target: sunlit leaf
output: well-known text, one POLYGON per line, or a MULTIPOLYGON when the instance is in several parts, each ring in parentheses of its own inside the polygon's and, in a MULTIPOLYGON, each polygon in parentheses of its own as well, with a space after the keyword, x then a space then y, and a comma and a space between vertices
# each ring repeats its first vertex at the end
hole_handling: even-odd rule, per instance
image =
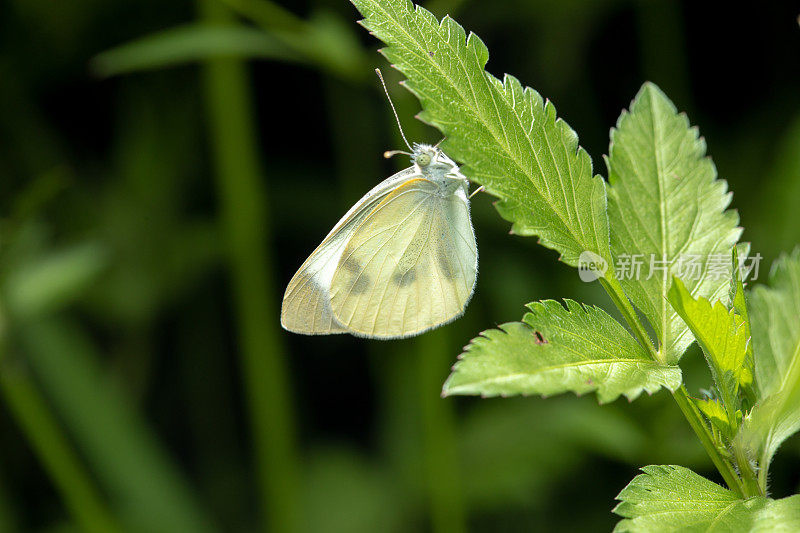
POLYGON ((428 11, 405 0, 352 0, 365 17, 362 24, 388 45, 382 52, 407 78, 406 87, 419 98, 423 108, 420 119, 440 129, 446 137, 442 147, 448 154, 463 163, 465 174, 502 200, 496 206, 502 216, 512 222, 514 233, 538 236, 542 244, 557 251, 565 262, 575 266, 582 251, 590 251, 610 261, 605 182, 601 177, 593 176, 590 157, 578 144, 577 134, 563 121, 556 118, 556 108, 532 89, 525 87, 513 76, 505 76, 502 82, 484 70, 489 54, 483 42, 474 34, 467 35, 462 27, 447 16, 440 22, 428 11))
POLYGON ((478 394, 486 396, 525 394, 552 395, 570 391, 580 394, 596 391, 601 403, 609 402, 624 394, 631 401, 644 391, 652 393, 663 387, 674 390, 682 383, 680 369, 675 366, 663 366, 649 358, 647 353, 616 320, 599 308, 586 306, 567 299, 566 308, 556 301, 529 303, 530 312, 523 317, 523 322, 507 323, 476 338, 468 345, 444 386, 444 394, 478 394))
POLYGON ((728 310, 719 300, 713 305, 705 298, 701 297, 694 299, 680 279, 675 278, 668 293, 668 299, 672 306, 688 326, 700 345, 706 358, 729 421, 735 425, 735 412, 740 408, 739 393, 739 384, 752 382, 753 369, 746 367, 745 363, 748 340, 744 319, 732 310, 728 310))
POLYGON ((730 250, 741 234, 737 213, 726 209, 731 200, 726 181, 717 179, 715 166, 705 155, 706 147, 696 128, 691 128, 686 116, 678 113, 672 102, 654 84, 646 83, 633 101, 629 112, 623 112, 612 134, 607 164, 609 171, 609 216, 611 227, 611 246, 620 279, 627 294, 648 320, 656 333, 660 352, 666 361, 676 363, 693 339, 689 329, 667 302, 666 295, 674 275, 683 279, 691 295, 704 297, 712 301, 726 297, 730 281, 730 250))

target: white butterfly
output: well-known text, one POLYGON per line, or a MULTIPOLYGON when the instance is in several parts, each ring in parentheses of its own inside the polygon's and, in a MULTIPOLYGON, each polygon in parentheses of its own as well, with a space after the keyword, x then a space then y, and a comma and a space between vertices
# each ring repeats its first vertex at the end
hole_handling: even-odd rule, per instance
POLYGON ((286 330, 309 335, 343 333, 372 338, 384 339, 414 336, 458 318, 462 314, 473 293, 477 275, 477 248, 470 217, 467 179, 452 160, 436 146, 415 143, 412 155, 412 166, 386 179, 370 191, 349 210, 300 268, 289 283, 283 299, 281 323, 286 330))

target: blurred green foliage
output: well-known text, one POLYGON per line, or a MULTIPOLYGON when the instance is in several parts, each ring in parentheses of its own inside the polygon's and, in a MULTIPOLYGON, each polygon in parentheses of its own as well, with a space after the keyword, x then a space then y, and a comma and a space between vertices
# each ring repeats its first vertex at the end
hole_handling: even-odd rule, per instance
MULTIPOLYGON (((195 3, 14 0, 0 4, 0 413, 0 531, 251 531, 277 527, 295 531, 594 531, 613 528, 612 500, 642 464, 680 464, 715 479, 710 463, 666 394, 598 407, 594 398, 441 400, 439 390, 460 347, 481 330, 519 317, 525 302, 554 297, 606 304, 601 292, 532 241, 512 236, 483 195, 472 204, 482 263, 476 296, 462 320, 420 339, 386 343, 345 337, 304 338, 277 331, 282 285, 348 206, 394 168, 380 156, 401 144, 371 68, 382 67, 410 138, 436 142, 438 133, 411 119, 418 106, 374 51, 376 45, 355 23, 358 15, 348 2, 327 0, 278 4, 263 0, 206 0, 234 23, 209 28, 195 3), (225 187, 249 179, 256 210, 249 213, 225 187), (279 464, 287 494, 268 488, 279 464), (213 62, 225 72, 221 90, 213 90, 213 62), (226 108, 244 114, 250 126, 228 122, 226 108), (237 159, 243 143, 253 147, 249 164, 237 159), (275 438, 291 448, 266 454, 275 438), (299 510, 277 521, 284 505, 299 510), (250 291, 247 275, 265 286, 250 291), (287 371, 274 374, 261 358, 287 371)), ((800 240, 800 118, 797 14, 789 5, 740 10, 661 0, 468 2, 440 0, 426 4, 438 17, 449 12, 482 37, 491 52, 489 71, 512 73, 555 102, 597 165, 607 149, 608 129, 645 79, 657 82, 702 130, 721 176, 729 181, 752 250, 766 257, 761 269, 800 240)), ((794 438, 774 465, 773 495, 787 496, 800 486, 800 446, 794 438)), ((697 351, 682 360, 692 394, 710 382, 697 351)))

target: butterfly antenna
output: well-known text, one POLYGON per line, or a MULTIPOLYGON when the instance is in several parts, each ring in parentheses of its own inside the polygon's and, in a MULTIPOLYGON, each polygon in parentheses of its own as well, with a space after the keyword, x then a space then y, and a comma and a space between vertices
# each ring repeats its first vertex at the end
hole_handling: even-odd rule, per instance
POLYGON ((471 195, 470 193, 469 199, 470 199, 479 193, 485 191, 485 187, 483 186, 481 186, 475 190, 471 195))
POLYGON ((409 149, 413 151, 413 149, 407 139, 402 128, 398 114, 389 94, 388 90, 385 83, 384 79, 380 70, 376 68, 375 71, 377 74, 383 87, 385 93, 393 112, 402 138, 409 149))

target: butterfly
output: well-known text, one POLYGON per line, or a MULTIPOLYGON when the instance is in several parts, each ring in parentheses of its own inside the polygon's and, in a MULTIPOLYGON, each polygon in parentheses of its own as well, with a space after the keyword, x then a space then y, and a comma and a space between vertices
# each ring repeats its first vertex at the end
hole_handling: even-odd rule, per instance
POLYGON ((412 166, 386 179, 370 191, 349 210, 300 268, 287 287, 281 311, 281 324, 287 330, 308 335, 347 333, 365 337, 384 339, 414 336, 458 318, 463 312, 474 291, 477 275, 477 247, 470 217, 467 179, 452 160, 437 147, 424 144, 414 144, 412 156, 412 166))
MULTIPOLYGON (((381 182, 360 199, 342 218, 302 265, 289 283, 282 302, 281 323, 284 328, 295 333, 314 335, 346 333, 369 338, 388 339, 414 336, 452 321, 462 315, 473 293, 476 282, 478 253, 471 220, 467 178, 461 173, 457 164, 436 146, 415 143, 410 154, 412 165, 381 182)), ((387 156, 405 152, 387 152, 387 156)))

